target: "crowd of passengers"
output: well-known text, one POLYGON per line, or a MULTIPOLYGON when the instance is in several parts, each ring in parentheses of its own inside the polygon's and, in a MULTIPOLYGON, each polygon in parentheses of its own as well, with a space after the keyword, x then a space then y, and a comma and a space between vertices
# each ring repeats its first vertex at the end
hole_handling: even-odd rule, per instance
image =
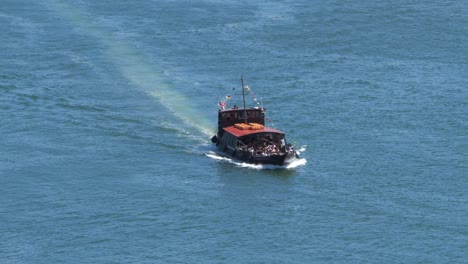
POLYGON ((241 149, 248 150, 257 154, 261 154, 265 155, 277 153, 284 151, 285 146, 284 141, 280 136, 276 135, 274 136, 270 134, 263 135, 255 135, 251 137, 238 141, 238 145, 241 149))

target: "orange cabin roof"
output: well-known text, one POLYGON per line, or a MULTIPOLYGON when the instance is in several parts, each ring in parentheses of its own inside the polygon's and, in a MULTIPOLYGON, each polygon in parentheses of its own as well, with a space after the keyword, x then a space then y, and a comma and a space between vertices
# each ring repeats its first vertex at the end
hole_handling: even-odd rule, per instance
POLYGON ((226 131, 237 137, 240 137, 253 134, 262 133, 273 133, 284 134, 282 131, 272 128, 264 126, 262 129, 257 129, 253 130, 247 129, 241 129, 237 128, 234 126, 229 126, 224 128, 222 128, 226 131))

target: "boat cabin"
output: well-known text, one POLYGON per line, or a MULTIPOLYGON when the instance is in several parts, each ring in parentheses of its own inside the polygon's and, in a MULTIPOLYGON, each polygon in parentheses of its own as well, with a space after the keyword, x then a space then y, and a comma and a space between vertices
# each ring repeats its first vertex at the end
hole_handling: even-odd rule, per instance
POLYGON ((230 126, 240 123, 256 123, 261 125, 265 125, 265 109, 256 107, 255 108, 243 109, 234 109, 220 110, 218 114, 218 130, 220 131, 224 128, 230 126), (247 121, 246 119, 247 116, 247 121))

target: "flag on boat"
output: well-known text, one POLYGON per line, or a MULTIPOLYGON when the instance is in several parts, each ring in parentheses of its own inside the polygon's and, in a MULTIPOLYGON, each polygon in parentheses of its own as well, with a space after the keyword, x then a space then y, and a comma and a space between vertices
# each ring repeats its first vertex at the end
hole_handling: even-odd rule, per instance
POLYGON ((219 106, 223 109, 221 110, 225 110, 226 104, 226 102, 225 101, 221 101, 220 103, 219 101, 219 106))

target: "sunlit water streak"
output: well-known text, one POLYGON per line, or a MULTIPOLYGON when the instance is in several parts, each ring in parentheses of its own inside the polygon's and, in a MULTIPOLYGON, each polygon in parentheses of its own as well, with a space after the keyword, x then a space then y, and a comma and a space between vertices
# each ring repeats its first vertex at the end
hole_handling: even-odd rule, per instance
POLYGON ((186 124, 197 129, 205 136, 209 136, 213 135, 212 123, 202 114, 196 111, 193 105, 193 101, 178 91, 164 75, 164 70, 157 67, 154 62, 150 63, 147 62, 144 55, 139 50, 124 42, 124 40, 115 38, 112 34, 99 27, 96 21, 91 19, 91 15, 82 8, 60 1, 49 0, 47 6, 51 7, 61 15, 69 19, 75 27, 79 28, 102 43, 106 48, 106 52, 109 59, 120 71, 123 76, 127 79, 135 86, 156 99, 175 116, 186 124))

